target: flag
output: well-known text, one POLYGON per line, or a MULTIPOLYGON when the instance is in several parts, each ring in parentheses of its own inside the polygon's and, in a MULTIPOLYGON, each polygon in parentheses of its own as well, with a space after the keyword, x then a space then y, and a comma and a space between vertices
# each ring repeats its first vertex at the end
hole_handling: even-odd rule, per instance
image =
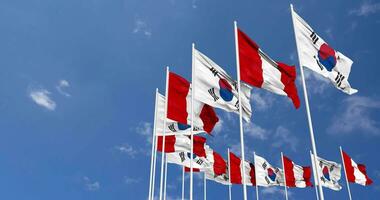
MULTIPOLYGON (((190 136, 182 135, 171 135, 169 136, 165 136, 165 149, 165 153, 182 152, 191 152, 191 148, 190 147, 191 141, 190 136)), ((207 147, 206 142, 206 138, 200 136, 194 135, 193 138, 193 153, 198 156, 205 157, 206 157, 206 153, 207 147)), ((163 138, 164 136, 158 136, 157 139, 157 151, 162 152, 163 148, 163 138)))
POLYGON ((254 186, 256 185, 255 176, 255 168, 253 164, 246 161, 242 162, 242 160, 230 151, 230 167, 229 165, 231 183, 234 184, 243 184, 243 176, 242 172, 243 172, 242 168, 245 167, 245 179, 244 183, 247 185, 254 186))
MULTIPOLYGON (((165 134, 168 135, 182 134, 189 135, 191 134, 191 129, 190 125, 180 123, 175 121, 168 118, 166 118, 166 123, 165 134)), ((163 124, 165 116, 165 104, 166 98, 162 94, 158 94, 158 99, 156 107, 157 107, 156 130, 156 135, 161 136, 162 136, 164 132, 162 126, 163 128, 163 124)), ((205 132, 202 128, 198 127, 194 127, 194 129, 193 133, 196 134, 200 133, 205 132)))
MULTIPOLYGON (((187 80, 180 76, 174 73, 170 72, 169 75, 168 100, 167 117, 172 120, 173 120, 182 124, 182 126, 187 126, 191 124, 191 91, 190 84, 187 80)), ((213 108, 206 104, 202 103, 198 101, 194 101, 194 130, 203 130, 209 134, 219 120, 213 108)))
POLYGON ((357 164, 346 152, 342 151, 344 163, 346 174, 346 176, 349 182, 354 183, 356 183, 364 186, 372 184, 373 182, 368 176, 366 172, 366 169, 365 165, 361 164, 357 164))
POLYGON ((291 160, 287 157, 283 155, 284 168, 284 172, 286 180, 286 186, 289 187, 296 187, 301 188, 310 187, 312 186, 311 179, 311 167, 309 166, 304 167, 297 165, 291 160))
MULTIPOLYGON (((175 152, 173 153, 168 153, 166 154, 167 162, 184 166, 190 168, 191 158, 191 153, 189 152, 175 152)), ((212 167, 212 163, 204 156, 200 156, 195 153, 194 152, 193 158, 193 162, 192 164, 194 169, 199 171, 201 169, 212 167)), ((212 151, 206 144, 206 151, 212 151)))
MULTIPOLYGON (((191 172, 191 168, 187 167, 184 167, 185 172, 191 172)), ((193 166, 193 172, 200 172, 200 169, 198 168, 194 168, 193 166)))
MULTIPOLYGON (((342 189, 343 188, 339 185, 339 181, 341 177, 341 164, 335 163, 337 162, 330 161, 317 157, 317 165, 316 165, 319 177, 319 181, 322 186, 329 188, 333 190, 338 191, 342 189)), ((312 162, 314 166, 314 163, 313 154, 311 154, 312 162)))
POLYGON ((252 86, 265 89, 276 94, 281 95, 288 96, 292 101, 295 107, 299 109, 300 101, 298 96, 297 89, 295 84, 296 76, 296 70, 294 66, 289 66, 283 63, 274 61, 260 49, 258 45, 252 40, 242 31, 238 28, 238 45, 240 68, 240 72, 241 80, 247 83, 252 86))
POLYGON ((357 90, 352 88, 349 83, 348 80, 353 62, 352 60, 341 53, 335 50, 328 44, 305 22, 296 12, 292 11, 293 21, 294 28, 300 63, 301 66, 304 66, 323 76, 328 79, 333 83, 335 87, 344 92, 351 95, 357 92, 357 90))
POLYGON ((284 184, 284 177, 283 170, 277 167, 275 167, 270 164, 262 157, 255 155, 254 162, 255 160, 256 177, 257 185, 266 187, 271 186, 283 186, 284 184))
POLYGON ((212 163, 213 163, 213 166, 210 168, 206 168, 204 171, 206 175, 206 179, 215 181, 216 182, 226 185, 229 185, 229 180, 227 168, 227 164, 226 162, 221 155, 214 151, 213 151, 211 155, 207 155, 208 160, 212 163))
MULTIPOLYGON (((198 100, 214 107, 222 109, 229 112, 234 112, 239 114, 239 109, 238 86, 237 82, 230 77, 224 70, 209 58, 194 48, 194 74, 193 85, 196 89, 194 93, 194 98, 198 100)), ((250 93, 251 87, 243 83, 241 85, 241 92, 242 110, 243 118, 247 121, 249 121, 252 113, 250 103, 250 93)))

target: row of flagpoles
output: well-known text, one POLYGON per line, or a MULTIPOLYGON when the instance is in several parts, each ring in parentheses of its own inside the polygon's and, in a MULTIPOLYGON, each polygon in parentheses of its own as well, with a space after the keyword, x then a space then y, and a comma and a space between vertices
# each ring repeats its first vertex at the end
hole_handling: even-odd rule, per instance
MULTIPOLYGON (((295 67, 280 62, 276 62, 263 52, 259 46, 237 27, 237 22, 234 23, 237 81, 233 79, 217 64, 198 50, 192 45, 192 77, 191 83, 178 75, 166 70, 166 83, 164 96, 156 92, 155 111, 153 133, 149 193, 149 199, 155 199, 155 184, 157 151, 161 151, 161 157, 159 197, 160 200, 166 199, 166 180, 168 159, 174 163, 189 167, 190 174, 189 199, 193 200, 193 175, 194 169, 204 171, 204 183, 208 178, 223 184, 228 178, 229 191, 231 191, 231 184, 239 184, 234 182, 233 178, 231 159, 240 160, 243 165, 239 167, 241 178, 240 182, 243 186, 243 198, 247 200, 247 178, 255 179, 256 191, 256 196, 258 200, 258 182, 263 181, 258 178, 257 158, 262 158, 255 155, 254 164, 247 162, 245 158, 244 145, 243 119, 249 123, 252 112, 249 102, 251 87, 262 88, 279 95, 288 96, 297 109, 300 105, 300 101, 295 83, 296 75, 295 67), (224 159, 205 144, 206 138, 194 135, 203 132, 211 133, 213 128, 219 120, 213 108, 218 108, 230 112, 236 112, 239 116, 239 123, 241 151, 241 159, 228 153, 228 166, 224 164, 216 166, 224 168, 224 173, 215 172, 215 165, 218 160, 225 163, 224 159), (172 161, 177 159, 181 162, 172 161)), ((341 53, 333 49, 293 10, 294 6, 290 5, 301 74, 305 102, 312 149, 311 158, 315 184, 318 188, 317 196, 320 200, 324 199, 322 186, 326 186, 323 182, 325 168, 319 170, 322 166, 326 167, 328 173, 338 167, 337 163, 318 158, 303 68, 306 67, 330 80, 336 88, 350 95, 356 93, 356 89, 351 88, 348 79, 353 61, 341 53)), ((274 182, 281 186, 281 182, 272 177, 283 177, 282 183, 285 187, 285 191, 287 195, 287 174, 283 175, 280 168, 267 168, 270 164, 263 158, 266 170, 265 180, 274 182)), ((369 179, 364 169, 351 160, 350 172, 359 173, 361 178, 358 182, 369 179)), ((348 190, 348 181, 356 182, 355 176, 351 181, 347 177, 347 170, 341 150, 348 190)), ((182 169, 182 200, 184 197, 184 169, 182 169)), ((284 156, 281 156, 284 171, 284 156)), ((204 190, 206 199, 206 183, 204 190)))

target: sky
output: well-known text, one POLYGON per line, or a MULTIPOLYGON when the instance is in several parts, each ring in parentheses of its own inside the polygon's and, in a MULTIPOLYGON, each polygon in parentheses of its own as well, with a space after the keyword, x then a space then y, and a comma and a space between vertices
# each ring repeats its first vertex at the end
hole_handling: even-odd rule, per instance
MULTIPOLYGON (((289 6, 293 2, 296 11, 333 47, 354 60, 349 80, 352 86, 360 91, 356 95, 349 96, 337 90, 326 80, 306 69, 305 74, 318 153, 323 158, 341 163, 339 145, 357 162, 366 164, 369 176, 374 180, 374 184, 367 187, 350 184, 353 199, 377 199, 380 194, 380 159, 378 155, 380 138, 380 79, 375 75, 380 72, 378 60, 380 27, 380 1, 368 0, 342 1, 313 0, 303 1, 269 1, 171 0, 67 0, 63 1, 33 0, 0 0, 0 199, 35 200, 53 199, 58 200, 106 200, 145 199, 148 195, 151 141, 154 112, 154 94, 156 87, 163 94, 165 85, 165 66, 169 66, 172 71, 190 80, 191 74, 191 43, 225 69, 232 77, 236 77, 233 26, 233 20, 272 58, 299 67, 289 6)), ((253 114, 250 124, 244 124, 246 158, 252 160, 254 151, 275 165, 280 166, 280 151, 300 165, 310 165, 309 152, 311 148, 301 81, 298 77, 297 85, 301 103, 300 109, 295 110, 289 99, 258 89, 253 89, 251 99, 253 114)), ((227 159, 227 148, 240 155, 238 115, 217 110, 220 121, 211 138, 207 136, 207 144, 227 159)), ((179 166, 168 165, 168 200, 179 199, 181 195, 181 171, 179 166)), ((209 199, 228 199, 228 187, 209 181, 207 193, 209 199)), ((284 199, 282 187, 259 188, 261 199, 284 199)), ((298 189, 290 188, 290 199, 314 199, 315 193, 314 188, 298 189)), ((340 182, 343 188, 340 192, 324 189, 325 199, 348 199, 344 176, 340 182)), ((198 173, 195 177, 195 199, 201 199, 203 195, 202 175, 198 173)), ((232 189, 233 199, 242 199, 242 186, 234 185, 232 189)), ((247 190, 249 199, 255 199, 254 187, 247 190)))

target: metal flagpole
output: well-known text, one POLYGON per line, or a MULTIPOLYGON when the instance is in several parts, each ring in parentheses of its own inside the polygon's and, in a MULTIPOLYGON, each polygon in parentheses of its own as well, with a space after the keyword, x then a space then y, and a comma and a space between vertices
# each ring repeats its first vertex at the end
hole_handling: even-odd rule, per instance
POLYGON ((166 200, 166 196, 167 182, 167 166, 168 166, 166 154, 165 155, 165 169, 164 176, 165 174, 164 179, 164 186, 163 199, 166 200))
POLYGON ((184 200, 184 184, 185 180, 184 182, 185 176, 185 168, 183 165, 182 170, 182 200, 184 200))
POLYGON ((316 173, 315 175, 316 170, 314 165, 313 162, 314 164, 312 153, 313 152, 309 151, 310 155, 310 158, 312 162, 313 177, 314 181, 314 186, 316 194, 316 199, 319 200, 318 189, 317 182, 316 178, 317 180, 316 173))
POLYGON ((232 196, 231 189, 232 185, 231 184, 231 180, 230 165, 230 151, 228 147, 228 172, 229 186, 228 184, 229 188, 229 200, 232 200, 232 196))
POLYGON ((281 152, 281 156, 282 164, 284 172, 284 182, 285 194, 286 200, 288 200, 288 195, 287 190, 286 179, 285 168, 284 163, 283 152, 281 152))
POLYGON ((154 174, 153 173, 153 166, 155 161, 154 158, 155 148, 156 128, 157 110, 158 102, 157 104, 158 98, 158 88, 156 88, 155 97, 155 105, 154 118, 154 122, 152 134, 152 142, 151 159, 150 173, 149 188, 149 195, 148 199, 152 200, 152 189, 154 186, 153 182, 152 182, 154 174))
MULTIPOLYGON (((195 88, 194 88, 191 83, 191 145, 191 152, 190 171, 190 200, 193 200, 193 142, 194 136, 193 138, 194 122, 194 92, 195 88)), ((195 45, 196 44, 192 43, 192 83, 193 81, 195 76, 194 63, 194 53, 195 45)))
POLYGON ((157 137, 156 135, 155 135, 154 139, 155 137, 154 144, 155 144, 154 149, 155 149, 154 152, 153 170, 152 184, 152 188, 151 199, 152 200, 154 199, 155 191, 155 182, 156 172, 156 168, 157 152, 157 137))
MULTIPOLYGON (((255 168, 255 175, 256 189, 256 200, 259 200, 259 193, 257 180, 256 167, 255 168)), ((254 164, 256 164, 256 155, 254 151, 254 164)))
MULTIPOLYGON (((317 162, 317 153, 314 135, 312 123, 311 115, 310 111, 308 98, 305 80, 304 75, 303 68, 302 64, 300 60, 300 55, 299 48, 296 35, 294 19, 293 12, 294 12, 292 3, 291 5, 290 3, 291 11, 293 13, 291 13, 293 24, 295 38, 297 49, 298 57, 299 61, 299 65, 301 73, 301 77, 303 85, 304 96, 306 108, 307 115, 309 128, 312 146, 314 161, 315 161, 314 164, 315 166, 317 162)), ((324 200, 323 190, 321 185, 320 182, 319 178, 317 180, 318 183, 319 195, 321 199, 322 200, 324 200)), ((317 177, 319 177, 318 171, 317 169, 316 174, 317 172, 317 177)))
POLYGON ((345 162, 343 156, 342 148, 340 145, 339 149, 340 147, 340 152, 342 161, 345 174, 345 177, 348 191, 349 199, 352 200, 351 192, 350 189, 348 179, 346 170, 345 166, 345 162))
POLYGON ((164 116, 163 125, 163 139, 162 144, 161 161, 161 166, 160 183, 160 189, 159 200, 162 200, 163 184, 164 172, 164 168, 165 156, 164 158, 165 152, 165 139, 166 133, 165 135, 167 113, 168 95, 169 76, 169 67, 167 67, 166 70, 166 78, 165 95, 165 99, 166 97, 165 104, 164 116))
POLYGON ((207 198, 207 184, 206 186, 207 182, 206 177, 206 172, 204 172, 204 200, 208 199, 207 198))
MULTIPOLYGON (((238 86, 239 112, 240 132, 241 152, 242 160, 245 161, 244 145, 243 126, 242 112, 241 93, 240 73, 239 48, 238 47, 237 22, 235 21, 234 21, 235 42, 236 59, 237 77, 238 86)), ((243 190, 244 200, 247 200, 247 190, 245 181, 243 181, 243 190)), ((243 167, 242 170, 243 176, 243 180, 247 180, 245 178, 245 167, 243 167)))

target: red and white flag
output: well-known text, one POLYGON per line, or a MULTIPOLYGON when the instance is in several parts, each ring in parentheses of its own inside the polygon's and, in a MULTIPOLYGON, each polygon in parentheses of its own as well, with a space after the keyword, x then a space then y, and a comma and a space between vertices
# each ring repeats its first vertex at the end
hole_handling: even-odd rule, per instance
POLYGON ((255 155, 254 159, 256 172, 256 177, 257 185, 266 187, 273 186, 284 186, 284 177, 283 170, 277 167, 273 166, 262 157, 255 155))
MULTIPOLYGON (((191 172, 191 168, 187 167, 184 167, 185 172, 191 172)), ((198 168, 194 168, 193 166, 193 172, 200 172, 200 169, 198 168)))
POLYGON ((255 168, 253 164, 246 161, 242 162, 242 160, 237 156, 231 152, 230 152, 229 158, 230 156, 230 175, 231 183, 234 184, 243 184, 243 176, 242 171, 243 173, 243 166, 245 169, 245 179, 244 183, 247 185, 254 186, 256 185, 255 174, 255 168))
MULTIPOLYGON (((239 114, 239 103, 237 82, 233 79, 219 66, 216 63, 196 49, 195 48, 193 52, 194 60, 194 72, 193 87, 196 88, 194 94, 194 98, 198 100, 214 107, 222 109, 229 112, 234 112, 239 114)), ((242 116, 243 115, 244 120, 249 121, 252 113, 250 103, 250 95, 251 87, 243 83, 241 85, 242 116)))
POLYGON ((361 164, 357 164, 348 154, 343 151, 342 151, 344 162, 344 164, 346 172, 346 176, 349 182, 354 183, 356 183, 364 186, 372 184, 373 182, 368 176, 367 174, 365 165, 361 164))
POLYGON ((227 163, 223 158, 221 155, 214 151, 213 150, 212 154, 208 154, 207 157, 208 160, 212 163, 213 163, 211 168, 206 168, 204 171, 206 175, 206 178, 222 184, 227 185, 229 184, 229 181, 227 167, 227 163))
POLYGON ((241 80, 247 83, 252 86, 265 89, 274 93, 280 95, 288 96, 292 101, 295 107, 299 109, 300 101, 298 96, 297 89, 295 84, 296 76, 296 70, 294 66, 289 66, 283 63, 277 62, 273 60, 261 50, 257 44, 252 40, 242 31, 238 28, 238 47, 239 51, 240 71, 241 80))
MULTIPOLYGON (((169 136, 165 136, 165 149, 164 153, 183 152, 191 152, 191 148, 190 147, 191 141, 190 136, 184 135, 171 135, 169 136)), ((205 143, 206 143, 206 138, 200 136, 194 135, 193 138, 193 153, 198 156, 202 157, 206 157, 206 151, 208 147, 205 143)), ((163 144, 163 138, 164 136, 158 136, 157 139, 157 151, 162 152, 163 148, 162 146, 163 144)))
POLYGON ((301 188, 310 187, 312 186, 311 179, 311 167, 309 166, 304 167, 297 165, 291 160, 287 157, 283 155, 284 168, 284 172, 286 180, 286 186, 289 187, 296 187, 301 188))
MULTIPOLYGON (((190 84, 187 80, 180 76, 174 73, 170 72, 169 75, 168 98, 168 102, 167 117, 172 120, 178 122, 184 126, 183 128, 189 127, 191 123, 191 89, 190 84)), ((219 120, 213 108, 210 106, 201 102, 194 100, 194 130, 196 131, 203 130, 208 133, 212 131, 215 125, 219 120)))

